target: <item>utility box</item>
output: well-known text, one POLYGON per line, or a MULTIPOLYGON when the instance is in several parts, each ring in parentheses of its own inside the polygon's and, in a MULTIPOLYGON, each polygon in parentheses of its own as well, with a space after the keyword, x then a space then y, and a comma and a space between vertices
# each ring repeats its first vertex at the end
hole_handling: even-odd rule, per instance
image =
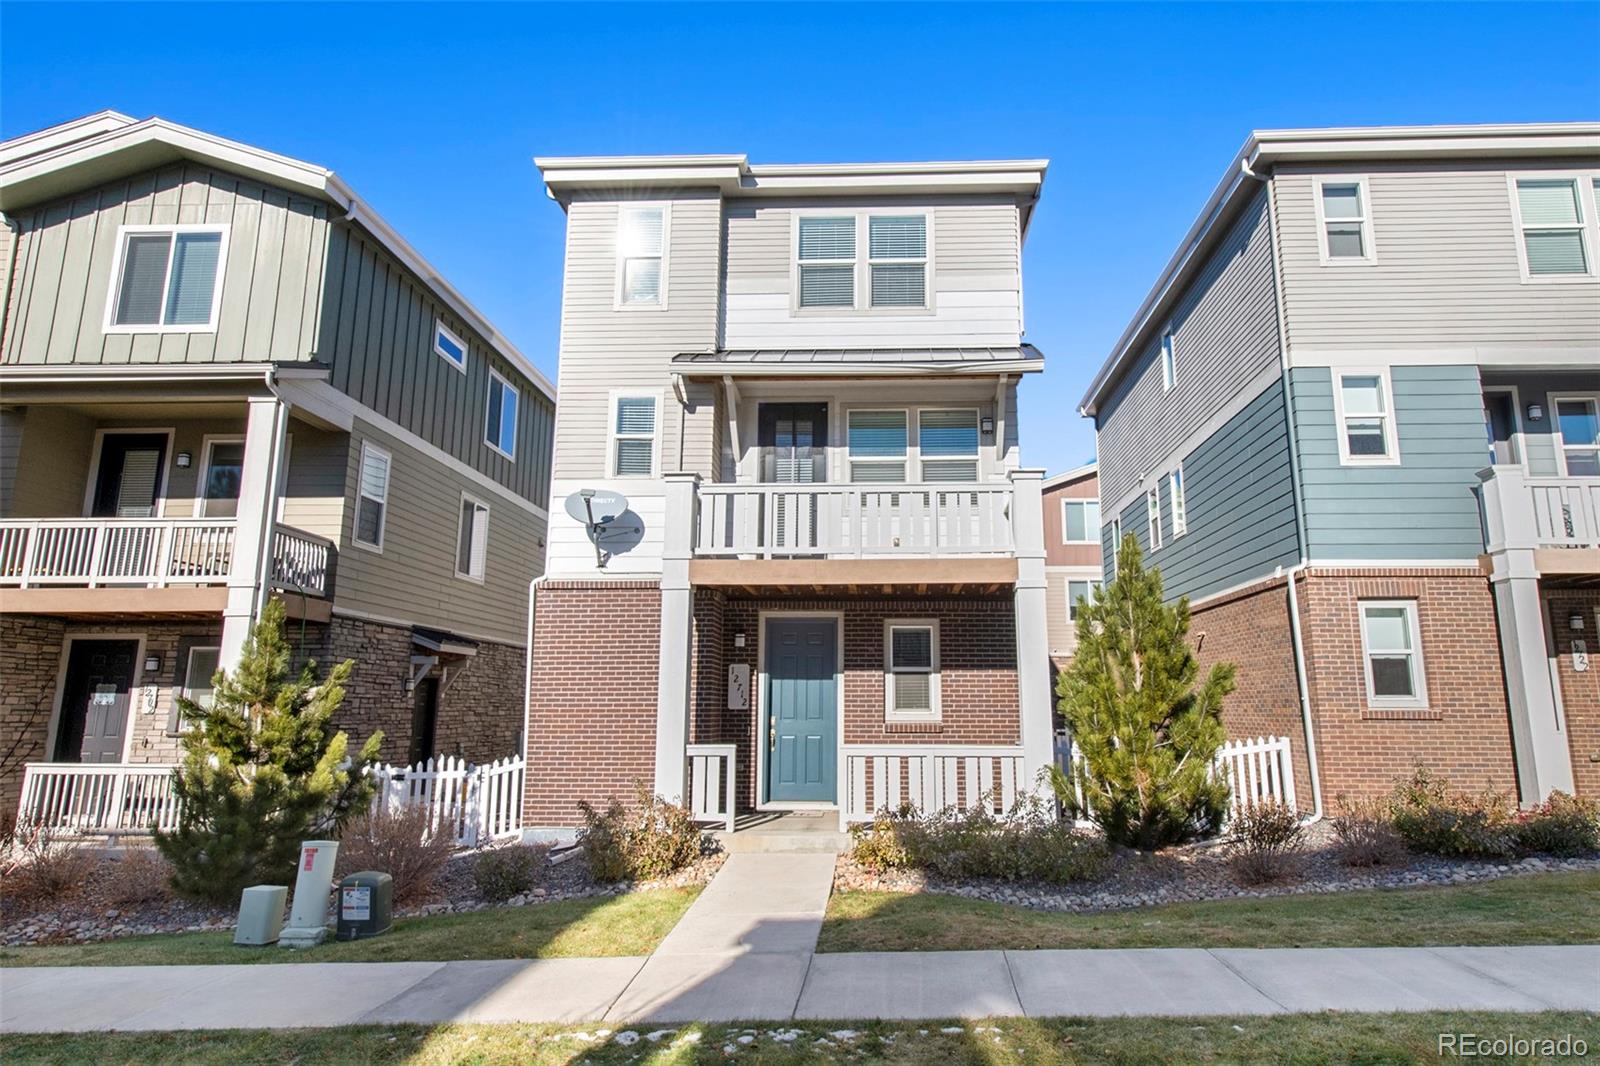
POLYGON ((374 871, 360 871, 347 876, 339 882, 338 911, 336 939, 343 941, 374 937, 390 931, 392 924, 393 884, 391 874, 374 871))
POLYGON ((234 943, 243 946, 261 946, 273 944, 279 940, 282 928, 288 887, 275 885, 258 885, 245 888, 242 892, 234 943))

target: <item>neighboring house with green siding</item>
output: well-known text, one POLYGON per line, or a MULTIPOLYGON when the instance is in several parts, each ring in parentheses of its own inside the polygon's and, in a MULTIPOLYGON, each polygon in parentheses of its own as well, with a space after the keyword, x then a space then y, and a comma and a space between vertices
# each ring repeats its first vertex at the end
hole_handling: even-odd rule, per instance
POLYGON ((1172 597, 1189 597, 1200 658, 1237 662, 1240 682, 1224 713, 1232 734, 1291 736, 1300 796, 1330 806, 1337 794, 1379 793, 1421 763, 1466 788, 1492 787, 1535 803, 1554 790, 1600 795, 1600 671, 1588 666, 1600 621, 1600 124, 1578 124, 1257 131, 1247 141, 1088 389, 1081 405, 1097 422, 1105 563, 1112 565, 1120 534, 1135 536, 1172 597))
POLYGON ((178 755, 178 695, 205 699, 213 671, 236 661, 252 622, 269 597, 285 602, 294 647, 318 661, 357 660, 341 722, 357 742, 381 728, 388 761, 444 754, 486 761, 520 751, 530 581, 543 572, 555 388, 455 289, 330 170, 164 121, 104 113, 0 143, 0 288, 0 642, 5 648, 6 689, 0 701, 0 800, 16 801, 25 763, 72 794, 84 763, 134 764, 129 783, 178 755))

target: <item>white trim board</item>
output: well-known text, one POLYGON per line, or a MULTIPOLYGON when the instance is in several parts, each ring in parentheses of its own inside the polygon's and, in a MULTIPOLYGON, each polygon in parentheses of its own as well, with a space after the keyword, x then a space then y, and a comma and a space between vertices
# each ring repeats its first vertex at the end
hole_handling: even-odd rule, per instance
POLYGON ((1294 368, 1307 367, 1352 368, 1377 366, 1430 366, 1473 365, 1493 369, 1505 368, 1563 370, 1590 370, 1600 364, 1600 344, 1525 346, 1491 345, 1438 348, 1333 348, 1298 346, 1289 346, 1289 365, 1294 368))

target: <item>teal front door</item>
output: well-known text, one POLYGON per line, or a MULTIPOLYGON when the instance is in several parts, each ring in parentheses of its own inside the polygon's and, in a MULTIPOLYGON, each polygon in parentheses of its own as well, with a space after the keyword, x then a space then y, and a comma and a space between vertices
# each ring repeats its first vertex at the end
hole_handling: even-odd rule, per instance
POLYGON ((766 703, 767 723, 767 801, 774 803, 801 801, 833 802, 836 798, 836 750, 838 725, 836 621, 829 619, 770 619, 766 626, 768 687, 766 703))

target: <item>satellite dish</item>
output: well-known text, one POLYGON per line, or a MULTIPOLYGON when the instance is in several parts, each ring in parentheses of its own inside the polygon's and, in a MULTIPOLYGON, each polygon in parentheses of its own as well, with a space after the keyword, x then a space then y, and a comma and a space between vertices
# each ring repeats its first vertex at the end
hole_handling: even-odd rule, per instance
POLYGON ((612 524, 628 512, 629 501, 621 493, 609 490, 585 488, 568 495, 563 504, 569 516, 583 524, 595 547, 597 566, 604 568, 610 555, 601 548, 601 541, 608 533, 623 534, 635 534, 643 532, 636 528, 612 528, 612 524))

